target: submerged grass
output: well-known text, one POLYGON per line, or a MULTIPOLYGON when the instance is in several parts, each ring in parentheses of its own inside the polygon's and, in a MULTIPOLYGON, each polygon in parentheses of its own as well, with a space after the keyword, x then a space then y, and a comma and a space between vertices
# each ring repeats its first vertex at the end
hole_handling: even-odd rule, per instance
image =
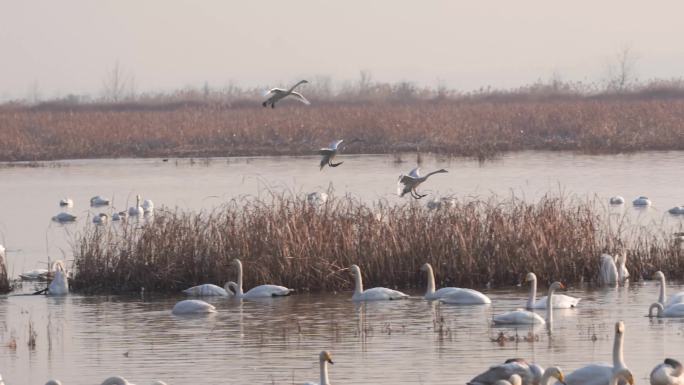
POLYGON ((268 201, 249 199, 234 201, 209 212, 158 211, 153 219, 144 223, 131 222, 111 227, 93 226, 86 229, 75 244, 75 272, 72 288, 87 292, 136 292, 142 289, 161 292, 175 292, 199 283, 223 284, 236 278, 231 260, 239 257, 245 266, 245 288, 267 282, 281 284, 302 291, 327 291, 352 289, 352 278, 346 269, 353 263, 361 265, 366 284, 400 288, 424 286, 425 278, 418 268, 425 262, 433 263, 439 286, 501 286, 519 283, 527 271, 534 271, 543 283, 558 280, 574 282, 595 280, 600 252, 612 252, 628 244, 628 267, 637 279, 658 269, 673 277, 682 277, 684 266, 682 249, 659 234, 627 234, 604 225, 591 203, 548 196, 535 203, 526 203, 517 199, 459 201, 453 208, 430 211, 414 202, 402 205, 390 205, 382 201, 368 205, 349 197, 332 199, 320 206, 312 206, 304 198, 277 196, 268 201))
POLYGON ((139 109, 93 108, 78 105, 55 109, 21 107, 0 109, 0 161, 29 161, 88 158, 133 157, 189 157, 316 154, 317 149, 338 138, 358 138, 363 140, 345 148, 346 153, 395 153, 416 151, 487 158, 509 151, 532 150, 562 150, 589 153, 612 153, 651 150, 684 150, 684 99, 579 98, 530 100, 449 99, 357 102, 347 101, 323 102, 308 107, 284 103, 274 110, 262 108, 258 101, 235 105, 202 103, 163 109, 146 108, 142 104, 139 109))

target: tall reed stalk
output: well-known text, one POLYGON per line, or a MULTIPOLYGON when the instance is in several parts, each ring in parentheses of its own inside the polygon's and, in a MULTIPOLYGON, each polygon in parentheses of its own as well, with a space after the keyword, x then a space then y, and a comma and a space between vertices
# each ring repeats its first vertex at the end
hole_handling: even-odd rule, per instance
POLYGON ((130 222, 119 226, 87 228, 76 243, 73 289, 92 292, 121 292, 145 290, 176 292, 191 285, 210 282, 221 285, 236 278, 231 260, 239 257, 245 266, 245 287, 266 283, 277 283, 300 290, 325 291, 352 289, 351 277, 346 269, 353 263, 360 264, 367 284, 401 288, 424 286, 425 278, 418 269, 425 261, 434 264, 439 285, 470 286, 500 286, 518 283, 527 271, 534 271, 542 281, 562 280, 568 282, 596 280, 599 255, 603 252, 613 252, 627 244, 628 266, 636 278, 660 269, 671 277, 682 277, 684 252, 663 234, 629 233, 610 229, 598 215, 594 203, 547 196, 532 204, 514 198, 458 201, 454 207, 430 211, 414 202, 401 205, 390 205, 383 201, 366 204, 350 197, 334 198, 319 207, 297 197, 276 196, 268 201, 249 199, 231 202, 208 212, 158 211, 153 219, 145 223, 130 222))

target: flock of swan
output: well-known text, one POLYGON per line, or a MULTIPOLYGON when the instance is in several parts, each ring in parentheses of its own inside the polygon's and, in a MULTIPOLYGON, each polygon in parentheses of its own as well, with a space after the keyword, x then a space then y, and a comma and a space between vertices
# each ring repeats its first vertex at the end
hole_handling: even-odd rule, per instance
MULTIPOLYGON (((93 223, 100 225, 106 224, 111 219, 113 221, 122 221, 129 217, 140 217, 146 215, 151 215, 154 211, 154 202, 148 198, 141 202, 142 199, 140 195, 136 195, 136 202, 135 206, 131 206, 128 210, 120 211, 115 211, 110 215, 106 213, 99 213, 92 218, 93 223)), ((52 217, 52 220, 63 224, 76 222, 77 216, 67 212, 61 212, 52 217)), ((102 197, 98 195, 90 198, 90 207, 103 207, 110 206, 111 200, 102 197)), ((69 208, 74 208, 74 201, 70 198, 62 198, 59 202, 60 207, 69 208)))
MULTIPOLYGON (((646 196, 639 196, 632 201, 633 206, 638 207, 648 207, 652 205, 652 201, 646 196)), ((610 204, 615 206, 624 205, 625 201, 624 197, 617 195, 619 196, 614 196, 609 199, 610 204)), ((679 205, 681 206, 676 206, 669 209, 668 213, 675 215, 684 215, 684 205, 679 205)))

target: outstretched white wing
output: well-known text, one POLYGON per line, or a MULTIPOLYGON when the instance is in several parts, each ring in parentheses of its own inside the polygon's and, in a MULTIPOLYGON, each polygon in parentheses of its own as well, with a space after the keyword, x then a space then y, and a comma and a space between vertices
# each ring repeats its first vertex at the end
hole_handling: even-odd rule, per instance
POLYGON ((310 102, 304 97, 300 94, 300 93, 292 91, 294 92, 291 92, 291 95, 298 100, 307 105, 310 105, 310 102))
POLYGON ((420 178, 420 171, 419 167, 417 167, 410 171, 409 176, 413 177, 414 178, 420 178))
POLYGON ((343 142, 343 139, 339 140, 332 141, 329 148, 333 150, 337 150, 338 146, 343 142))
POLYGON ((263 96, 267 96, 278 93, 286 92, 286 90, 279 88, 273 88, 269 90, 265 92, 264 92, 263 96))

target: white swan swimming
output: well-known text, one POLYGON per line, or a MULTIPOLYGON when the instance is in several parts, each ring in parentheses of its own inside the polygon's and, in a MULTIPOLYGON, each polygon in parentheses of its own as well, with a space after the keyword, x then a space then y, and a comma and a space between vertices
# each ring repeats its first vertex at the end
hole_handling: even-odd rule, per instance
POLYGON ((410 171, 408 175, 403 175, 403 174, 399 176, 398 184, 397 193, 399 197, 403 197, 405 194, 410 193, 411 197, 416 199, 420 199, 426 196, 427 194, 422 195, 417 192, 416 188, 428 179, 432 175, 439 173, 447 173, 448 171, 444 169, 440 169, 429 173, 424 176, 420 176, 420 171, 419 166, 410 171))
POLYGON ((327 193, 321 192, 315 192, 307 194, 307 202, 311 205, 316 207, 321 206, 326 203, 329 197, 327 193))
POLYGON ((624 356, 623 351, 625 327, 623 321, 618 321, 615 326, 615 333, 613 351, 613 365, 603 364, 591 364, 576 370, 566 377, 566 385, 609 385, 612 379, 616 373, 621 373, 622 370, 627 368, 624 362, 624 356))
MULTIPOLYGON (((119 376, 114 376, 109 378, 108 378, 100 385, 135 385, 128 381, 124 378, 119 376)), ((151 384, 154 385, 168 385, 162 381, 155 381, 151 384)))
POLYGON ((304 96, 297 92, 293 92, 295 88, 302 84, 308 83, 308 80, 301 80, 289 89, 287 90, 279 88, 274 88, 268 91, 265 95, 271 95, 267 100, 262 103, 262 107, 266 107, 270 104, 272 108, 275 108, 275 104, 280 100, 286 97, 291 96, 303 103, 310 106, 310 103, 304 96))
POLYGON ((129 208, 127 213, 131 216, 141 216, 144 214, 144 210, 141 206, 141 199, 140 195, 136 195, 136 205, 129 208))
POLYGON ((93 207, 103 206, 107 206, 110 204, 110 200, 104 198, 98 195, 99 196, 95 196, 90 199, 90 205, 93 207))
POLYGON ((510 376, 508 380, 498 380, 493 383, 493 385, 522 385, 522 380, 521 376, 517 374, 514 374, 510 376))
POLYGON ((409 296, 399 291, 381 287, 377 287, 365 290, 363 289, 363 285, 360 267, 354 264, 350 268, 350 272, 354 275, 355 283, 355 290, 351 300, 356 301, 371 301, 392 300, 396 300, 408 298, 409 296))
POLYGON ((680 303, 684 303, 684 291, 679 292, 674 294, 667 300, 666 287, 666 279, 664 274, 662 271, 658 271, 654 274, 653 278, 659 280, 660 286, 658 302, 664 305, 664 307, 668 307, 674 304, 680 303))
POLYGON ((675 215, 680 215, 684 214, 684 205, 680 206, 676 206, 668 210, 669 213, 675 215))
POLYGON ((172 310, 172 314, 180 315, 181 314, 191 314, 216 313, 216 307, 204 301, 198 300, 183 300, 176 303, 172 310))
POLYGON ((546 298, 547 303, 546 308, 546 320, 537 314, 531 311, 520 309, 493 316, 493 323, 499 325, 527 325, 544 324, 549 323, 548 327, 550 328, 553 322, 553 307, 552 305, 555 291, 566 287, 561 282, 555 282, 550 285, 548 294, 546 298))
POLYGON ((600 285, 618 285, 624 283, 629 278, 630 274, 626 267, 626 255, 624 251, 614 257, 608 254, 601 254, 600 260, 599 281, 600 285))
POLYGON ((536 364, 529 364, 523 359, 516 358, 507 360, 504 364, 491 366, 488 370, 471 379, 467 384, 470 385, 493 385, 502 380, 508 380, 514 385, 510 380, 511 376, 515 375, 519 376, 523 385, 550 385, 553 379, 563 382, 565 378, 561 369, 557 367, 550 367, 545 370, 540 366, 536 364))
POLYGON ((93 217, 92 222, 95 224, 101 225, 105 224, 109 221, 109 217, 107 214, 103 213, 99 213, 98 215, 93 217))
POLYGON ((303 385, 330 385, 330 382, 328 376, 327 363, 334 364, 334 363, 330 354, 328 351, 322 351, 319 355, 320 375, 320 379, 318 383, 314 382, 307 382, 303 385))
POLYGON ((70 208, 74 206, 74 203, 72 199, 70 198, 62 198, 59 203, 59 206, 64 207, 68 207, 70 208))
POLYGON ((650 385, 684 385, 684 368, 680 362, 670 358, 666 358, 663 363, 660 364, 655 367, 650 374, 650 385))
POLYGON ((640 196, 633 200, 633 206, 641 207, 650 206, 652 203, 650 199, 648 197, 644 196, 640 196))
POLYGON ((149 199, 145 199, 143 202, 141 207, 142 207, 144 214, 149 214, 153 213, 154 209, 154 205, 153 201, 149 199))
POLYGON ((671 305, 665 308, 662 303, 657 302, 650 305, 648 316, 653 317, 652 311, 655 309, 657 310, 656 316, 659 318, 665 317, 670 318, 675 318, 684 317, 684 303, 676 303, 671 305))
POLYGON ((492 302, 488 297, 481 293, 472 289, 451 287, 446 287, 436 290, 433 269, 429 263, 425 263, 421 268, 421 271, 425 271, 427 274, 428 284, 426 293, 424 298, 428 300, 433 300, 442 299, 442 302, 450 304, 488 304, 492 302))
POLYGON ((237 291, 237 285, 233 282, 228 282, 223 288, 219 286, 212 284, 204 284, 191 287, 182 291, 185 294, 189 296, 233 296, 234 292, 230 290, 231 286, 236 293, 237 291))
POLYGON ((246 292, 243 292, 243 269, 241 261, 235 258, 234 262, 237 266, 238 274, 237 282, 236 286, 230 285, 230 281, 227 285, 227 289, 229 285, 237 291, 233 294, 238 298, 249 299, 259 298, 280 297, 289 295, 295 290, 277 285, 266 284, 255 287, 246 292))
POLYGON ((443 208, 446 209, 452 209, 456 207, 457 203, 456 199, 449 197, 441 197, 440 199, 435 198, 427 202, 426 207, 430 210, 438 210, 443 208))
POLYGON ((118 212, 114 212, 112 215, 112 221, 119 221, 124 220, 126 219, 128 215, 127 211, 120 211, 118 212))
POLYGON ((612 205, 621 205, 625 203, 625 199, 621 196, 618 195, 610 198, 609 203, 612 205))
POLYGON ((75 222, 77 218, 77 216, 64 212, 60 212, 60 213, 56 215, 51 218, 52 220, 53 221, 61 223, 68 223, 75 222))
POLYGON ((69 291, 68 279, 66 269, 63 261, 59 260, 53 263, 52 268, 54 275, 52 280, 48 286, 47 294, 52 295, 67 295, 69 291))
MULTIPOLYGON (((526 276, 524 282, 530 282, 530 288, 528 300, 526 306, 527 309, 545 309, 547 306, 547 296, 543 296, 538 300, 536 300, 537 286, 537 278, 535 274, 530 271, 526 276)), ((552 304, 554 308, 570 308, 577 307, 578 302, 582 299, 562 294, 554 294, 552 304)))

